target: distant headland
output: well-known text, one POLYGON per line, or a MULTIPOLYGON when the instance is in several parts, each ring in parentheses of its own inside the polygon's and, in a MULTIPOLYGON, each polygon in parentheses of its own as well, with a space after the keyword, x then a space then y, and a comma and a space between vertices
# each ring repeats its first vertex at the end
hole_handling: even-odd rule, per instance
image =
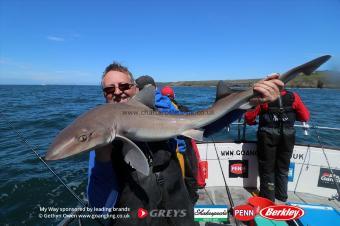
MULTIPOLYGON (((309 76, 303 75, 297 77, 293 80, 288 83, 286 87, 295 88, 340 88, 340 72, 336 71, 318 71, 309 76)), ((207 80, 203 81, 188 81, 166 82, 161 82, 157 85, 163 86, 167 85, 172 86, 204 86, 202 87, 216 86, 219 80, 207 80)), ((231 85, 229 86, 238 87, 249 87, 251 86, 260 79, 245 79, 241 80, 223 80, 231 85)))

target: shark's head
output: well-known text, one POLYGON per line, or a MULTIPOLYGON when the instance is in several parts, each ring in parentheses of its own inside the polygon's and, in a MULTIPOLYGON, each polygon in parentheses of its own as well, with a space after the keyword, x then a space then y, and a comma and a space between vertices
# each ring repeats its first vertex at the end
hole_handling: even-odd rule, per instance
MULTIPOLYGON (((64 158, 83 152, 103 146, 113 141, 114 137, 115 139, 116 129, 114 123, 109 123, 105 120, 105 116, 101 113, 103 109, 99 107, 92 110, 86 113, 79 117, 70 125, 61 131, 56 137, 50 146, 45 157, 46 160, 56 160, 64 158), (101 114, 101 118, 97 117, 101 114)), ((111 117, 111 122, 114 122, 111 117)))

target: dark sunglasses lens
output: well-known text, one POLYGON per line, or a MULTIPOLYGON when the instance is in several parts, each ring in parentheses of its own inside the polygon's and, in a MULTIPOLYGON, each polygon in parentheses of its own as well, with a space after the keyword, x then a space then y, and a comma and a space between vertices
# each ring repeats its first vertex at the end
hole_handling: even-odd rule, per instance
POLYGON ((131 88, 131 84, 125 83, 121 84, 119 84, 119 88, 121 91, 125 91, 131 88))
MULTIPOLYGON (((122 83, 118 85, 119 90, 121 90, 123 92, 130 89, 133 85, 131 84, 126 83, 122 83)), ((107 87, 103 89, 103 90, 105 94, 106 95, 110 94, 114 94, 115 92, 115 88, 114 86, 112 87, 107 87)))
POLYGON ((110 94, 115 92, 115 87, 107 87, 102 90, 107 94, 110 94))

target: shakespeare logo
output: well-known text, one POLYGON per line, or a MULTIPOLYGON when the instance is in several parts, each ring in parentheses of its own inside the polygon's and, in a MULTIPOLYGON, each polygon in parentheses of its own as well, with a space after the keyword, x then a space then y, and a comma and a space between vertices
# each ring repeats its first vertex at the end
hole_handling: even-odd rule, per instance
POLYGON ((194 209, 194 220, 197 222, 224 222, 228 220, 228 207, 225 205, 196 205, 194 209))

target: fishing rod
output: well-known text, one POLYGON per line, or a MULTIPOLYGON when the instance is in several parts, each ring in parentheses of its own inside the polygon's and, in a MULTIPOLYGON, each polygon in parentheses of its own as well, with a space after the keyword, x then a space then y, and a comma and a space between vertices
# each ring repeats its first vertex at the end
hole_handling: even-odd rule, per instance
MULTIPOLYGON (((16 130, 13 124, 10 120, 7 120, 5 121, 17 135, 23 144, 24 143, 31 151, 35 152, 34 153, 37 157, 48 169, 59 181, 72 195, 73 197, 77 199, 77 200, 83 207, 87 207, 87 204, 84 203, 83 200, 81 200, 65 182, 60 178, 39 154, 36 149, 32 147, 26 138, 22 135, 20 131, 16 130)), ((95 218, 94 220, 96 220, 98 224, 103 225, 104 225, 99 219, 95 218)), ((4 118, 5 115, 1 112, 0 111, 0 115, 4 118)))
MULTIPOLYGON (((331 173, 333 181, 336 187, 337 192, 337 196, 333 197, 338 201, 340 201, 340 188, 339 184, 336 179, 335 176, 335 175, 332 169, 331 168, 328 158, 325 152, 323 142, 322 143, 321 138, 319 134, 318 129, 313 130, 315 131, 317 138, 318 141, 323 153, 324 157, 325 157, 328 168, 331 173)), ((314 128, 316 128, 315 125, 314 128)))
MULTIPOLYGON (((219 164, 220 168, 223 178, 227 194, 230 204, 231 208, 232 211, 234 208, 234 204, 231 194, 229 187, 227 184, 223 170, 222 166, 217 150, 214 138, 212 136, 211 138, 213 142, 214 147, 216 154, 219 164)), ((237 219, 235 217, 235 222, 237 226, 239 226, 239 223, 237 219)))

